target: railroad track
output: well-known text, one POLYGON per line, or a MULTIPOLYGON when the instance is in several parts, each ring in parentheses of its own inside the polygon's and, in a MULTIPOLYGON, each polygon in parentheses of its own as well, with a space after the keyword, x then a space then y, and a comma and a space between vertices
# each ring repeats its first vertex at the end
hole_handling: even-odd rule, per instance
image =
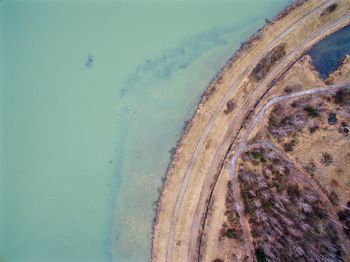
MULTIPOLYGON (((240 123, 240 127, 235 129, 238 131, 235 137, 237 137, 240 130, 242 129, 243 124, 245 116, 244 114, 241 114, 242 117, 238 119, 236 118, 230 125, 226 132, 225 136, 216 153, 214 157, 210 166, 209 172, 207 174, 205 182, 202 188, 200 199, 197 205, 195 218, 193 221, 190 237, 191 236, 190 244, 189 248, 188 261, 193 261, 195 250, 199 248, 197 242, 196 232, 200 231, 199 230, 200 216, 201 210, 201 206, 205 200, 205 195, 206 195, 211 182, 212 177, 214 176, 220 161, 223 161, 229 150, 221 150, 227 144, 230 139, 232 140, 232 130, 235 130, 234 126, 240 123)), ((326 34, 330 30, 341 24, 345 21, 350 24, 350 13, 346 13, 345 15, 331 23, 327 24, 318 30, 314 33, 306 40, 301 44, 291 53, 286 57, 282 63, 273 70, 270 74, 270 76, 277 74, 276 72, 281 71, 282 68, 288 67, 288 63, 294 59, 292 57, 298 56, 298 53, 302 54, 304 50, 311 46, 321 38, 323 38, 319 36, 326 34)), ((266 78, 260 83, 251 96, 254 99, 258 94, 262 88, 267 86, 269 82, 274 81, 270 77, 266 78)), ((249 107, 253 102, 248 99, 245 103, 241 111, 245 112, 249 112, 249 107)), ((255 104, 259 105, 259 101, 263 99, 262 95, 255 104)), ((266 95, 267 92, 262 94, 266 95)))
MULTIPOLYGON (((174 242, 174 238, 175 230, 179 217, 184 197, 189 180, 192 174, 192 170, 207 138, 218 116, 224 109, 228 101, 247 75, 252 71, 257 64, 267 53, 275 45, 309 19, 318 13, 322 12, 326 7, 337 1, 323 1, 322 4, 297 21, 284 32, 278 36, 268 45, 264 49, 240 75, 236 81, 231 85, 228 91, 211 117, 204 132, 196 146, 193 154, 186 170, 184 178, 177 198, 176 205, 171 222, 171 226, 167 242, 166 261, 172 261, 174 242)), ((212 180, 213 172, 218 163, 224 157, 222 147, 227 144, 230 137, 229 133, 236 123, 236 118, 234 124, 231 124, 225 135, 225 139, 215 154, 209 171, 206 176, 205 182, 203 186, 197 206, 195 215, 192 223, 187 260, 192 261, 196 259, 198 246, 198 237, 201 210, 199 208, 205 199, 205 195, 207 195, 210 182, 212 180)), ((270 75, 284 67, 281 65, 270 74, 270 75)), ((262 87, 267 84, 267 79, 258 86, 262 87)), ((253 98, 259 92, 259 88, 253 93, 253 98)), ((247 102, 244 105, 245 109, 249 103, 247 102)), ((350 18, 348 13, 346 19, 350 18)))

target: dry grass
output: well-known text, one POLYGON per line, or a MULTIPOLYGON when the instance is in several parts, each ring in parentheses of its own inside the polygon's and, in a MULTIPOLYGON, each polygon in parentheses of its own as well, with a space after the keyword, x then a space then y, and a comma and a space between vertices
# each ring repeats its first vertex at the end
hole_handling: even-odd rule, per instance
POLYGON ((337 94, 348 91, 340 91, 331 95, 324 95, 314 98, 307 98, 292 100, 273 109, 269 117, 269 128, 270 133, 277 143, 294 159, 321 184, 328 196, 332 196, 338 198, 340 203, 345 204, 350 198, 350 136, 344 131, 350 123, 350 106, 340 106, 337 102, 337 94), (337 120, 336 124, 330 124, 328 119, 331 114, 335 114, 337 120))
MULTIPOLYGON (((227 234, 229 229, 234 229, 234 232, 239 232, 240 226, 238 222, 234 204, 231 197, 230 197, 228 185, 229 181, 229 176, 227 173, 223 178, 218 181, 213 194, 213 203, 211 211, 206 221, 203 236, 204 240, 201 247, 201 261, 214 261, 214 259, 219 258, 225 261, 242 261, 245 255, 243 251, 243 244, 241 238, 230 238, 227 234)), ((223 172, 228 173, 228 167, 224 166, 223 172)))
MULTIPOLYGON (((196 217, 196 210, 201 210, 201 217, 207 206, 207 200, 217 169, 224 160, 225 154, 249 107, 255 103, 256 97, 261 95, 265 90, 265 86, 253 98, 252 94, 256 89, 256 83, 251 83, 248 78, 252 69, 250 64, 264 49, 270 42, 287 29, 298 19, 314 7, 320 4, 320 0, 310 0, 301 8, 297 8, 280 20, 274 22, 265 27, 257 41, 250 43, 249 47, 240 52, 233 61, 229 62, 210 89, 200 105, 199 105, 193 118, 177 149, 172 165, 169 170, 158 209, 158 214, 154 231, 152 257, 153 261, 166 261, 168 239, 179 193, 189 167, 191 167, 191 174, 188 178, 177 220, 174 230, 174 240, 172 248, 173 259, 185 262, 188 258, 188 248, 193 238, 198 239, 192 233, 192 223, 196 217), (236 109, 229 114, 224 113, 226 102, 222 105, 221 101, 236 80, 239 84, 232 94, 235 99, 236 109), (216 120, 212 123, 210 131, 203 143, 203 148, 192 163, 192 158, 196 147, 209 123, 211 118, 219 107, 221 114, 215 116, 216 120), (236 123, 230 128, 229 137, 224 136, 231 123, 236 123), (212 162, 214 156, 218 156, 218 161, 212 162)), ((294 32, 284 38, 283 42, 287 43, 287 54, 309 35, 321 25, 337 16, 350 6, 345 0, 330 16, 324 16, 324 18, 314 17, 294 32)), ((269 74, 267 82, 271 81, 276 76, 269 74)), ((273 72, 278 75, 283 69, 273 72)), ((224 201, 221 197, 216 201, 224 201)))

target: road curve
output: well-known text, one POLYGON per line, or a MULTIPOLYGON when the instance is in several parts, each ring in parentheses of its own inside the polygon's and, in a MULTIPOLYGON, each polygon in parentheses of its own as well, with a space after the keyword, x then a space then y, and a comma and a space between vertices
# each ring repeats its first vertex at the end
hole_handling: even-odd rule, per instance
MULTIPOLYGON (((273 78, 272 76, 277 74, 282 68, 286 68, 290 62, 295 57, 317 41, 319 40, 320 36, 327 34, 327 32, 345 21, 350 24, 350 14, 349 12, 332 22, 327 24, 320 28, 307 39, 297 46, 297 48, 286 57, 278 66, 273 69, 269 75, 271 77, 266 77, 258 86, 250 97, 255 98, 262 88, 267 86, 271 82, 273 78)), ((227 142, 232 135, 232 131, 237 123, 242 123, 244 114, 240 119, 235 119, 230 125, 226 132, 224 140, 221 143, 216 152, 212 161, 211 166, 207 174, 205 183, 202 189, 200 200, 198 201, 195 218, 193 220, 191 232, 191 237, 188 256, 188 261, 192 261, 197 246, 196 242, 197 242, 196 232, 198 232, 200 217, 200 207, 201 201, 205 201, 203 198, 207 191, 212 177, 216 167, 217 167, 218 163, 223 156, 219 154, 226 151, 221 149, 227 142)), ((244 108, 248 110, 251 99, 247 99, 243 106, 242 111, 245 112, 244 108)))
POLYGON ((237 146, 234 154, 231 159, 230 164, 230 176, 232 180, 232 189, 234 200, 236 204, 237 208, 236 209, 240 219, 240 223, 242 227, 243 234, 245 241, 245 246, 246 252, 252 256, 253 252, 253 247, 252 240, 251 236, 249 232, 249 224, 243 212, 243 204, 242 200, 240 196, 240 190, 239 186, 238 177, 235 173, 237 159, 246 148, 247 147, 246 143, 253 130, 255 129, 256 125, 260 123, 265 115, 266 111, 275 104, 289 99, 306 96, 307 95, 318 94, 322 93, 327 92, 341 88, 350 88, 350 81, 345 83, 337 84, 324 87, 305 90, 291 94, 283 96, 276 97, 270 100, 261 108, 259 112, 252 120, 249 127, 237 146))
MULTIPOLYGON (((334 90, 341 88, 350 88, 350 82, 346 82, 317 88, 309 89, 293 93, 288 95, 276 97, 269 100, 260 110, 258 114, 253 118, 251 123, 249 127, 235 151, 235 153, 232 157, 230 164, 231 168, 236 165, 237 157, 245 150, 246 142, 254 128, 262 119, 269 108, 277 103, 290 99, 304 96, 313 94, 317 94, 334 90)), ((234 173, 233 171, 229 173, 231 177, 234 177, 234 173)))
MULTIPOLYGON (((227 93, 220 103, 216 110, 210 119, 208 124, 204 132, 196 146, 190 162, 185 173, 185 176, 181 186, 180 192, 178 196, 174 213, 171 223, 171 228, 168 239, 167 244, 167 261, 172 261, 172 253, 174 241, 174 236, 175 228, 177 223, 181 208, 182 203, 188 182, 191 175, 192 169, 207 137, 218 115, 222 112, 225 107, 227 102, 233 93, 236 89, 241 83, 244 78, 256 65, 266 54, 274 45, 280 41, 287 35, 296 29, 308 19, 313 16, 318 12, 320 12, 326 7, 336 1, 325 1, 325 2, 306 15, 295 23, 286 31, 281 34, 273 41, 269 45, 264 48, 263 53, 262 51, 245 70, 229 89, 227 93)), ((190 241, 192 243, 189 247, 189 258, 193 256, 192 250, 195 245, 193 236, 197 234, 191 234, 192 238, 190 241)), ((197 232, 199 217, 196 215, 194 219, 194 223, 191 231, 197 232)), ((210 181, 212 171, 209 177, 206 181, 210 181)), ((218 162, 215 160, 212 167, 218 162)), ((214 158, 217 158, 217 153, 214 158)), ((257 91, 253 94, 256 95, 257 91)), ((204 191, 203 195, 205 195, 204 191)))
POLYGON ((263 50, 242 73, 238 79, 232 84, 228 92, 225 96, 221 101, 218 107, 210 119, 208 124, 204 131, 204 132, 196 146, 189 165, 186 172, 177 200, 174 214, 172 219, 171 226, 171 230, 168 238, 167 251, 167 257, 166 261, 172 261, 172 253, 174 241, 174 236, 175 228, 179 215, 179 210, 180 210, 184 195, 189 179, 191 172, 197 157, 199 153, 203 146, 205 140, 208 136, 209 132, 212 128, 213 124, 217 117, 224 109, 228 101, 236 89, 241 83, 246 75, 248 75, 258 63, 268 52, 274 46, 286 36, 292 32, 296 29, 307 20, 315 15, 316 13, 321 12, 327 7, 337 1, 335 0, 330 1, 324 0, 322 4, 313 10, 296 22, 286 31, 282 33, 276 38, 267 46, 263 50))

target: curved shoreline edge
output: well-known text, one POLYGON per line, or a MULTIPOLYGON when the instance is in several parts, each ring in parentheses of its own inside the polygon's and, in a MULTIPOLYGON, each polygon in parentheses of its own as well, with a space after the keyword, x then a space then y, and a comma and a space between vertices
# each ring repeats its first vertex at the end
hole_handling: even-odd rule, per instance
POLYGON ((157 205, 156 210, 156 215, 154 218, 152 228, 152 242, 151 257, 153 261, 154 255, 154 240, 155 228, 158 222, 163 203, 164 191, 168 185, 169 177, 168 177, 172 170, 176 165, 179 156, 179 152, 187 135, 192 128, 194 119, 199 111, 206 103, 215 91, 217 86, 221 84, 221 82, 223 75, 227 69, 231 69, 234 63, 254 46, 261 38, 266 30, 267 29, 276 22, 288 15, 292 11, 309 1, 310 0, 296 0, 287 6, 274 17, 271 21, 267 20, 265 24, 255 33, 246 41, 242 44, 238 50, 229 58, 225 64, 212 79, 203 93, 197 106, 190 117, 182 131, 180 138, 177 142, 175 149, 175 153, 171 157, 171 161, 166 171, 166 175, 165 179, 158 201, 156 201, 157 205))
POLYGON ((191 128, 193 123, 193 120, 197 114, 199 108, 203 107, 204 105, 215 91, 216 87, 220 82, 223 76, 224 71, 228 68, 232 67, 234 62, 240 58, 246 52, 251 48, 254 43, 260 39, 264 31, 272 24, 278 21, 287 15, 292 11, 310 0, 293 0, 293 2, 287 6, 278 13, 270 20, 265 20, 265 23, 254 33, 245 41, 241 43, 240 47, 235 51, 232 55, 212 78, 209 82, 202 94, 196 107, 191 115, 188 119, 184 121, 184 126, 181 132, 180 137, 176 143, 174 150, 170 157, 170 162, 166 170, 164 179, 162 178, 163 183, 158 199, 154 202, 155 208, 155 215, 152 223, 151 242, 151 260, 153 260, 154 254, 154 247, 153 243, 154 239, 155 228, 158 222, 159 217, 159 213, 162 206, 163 194, 168 182, 168 175, 174 166, 184 139, 191 128))

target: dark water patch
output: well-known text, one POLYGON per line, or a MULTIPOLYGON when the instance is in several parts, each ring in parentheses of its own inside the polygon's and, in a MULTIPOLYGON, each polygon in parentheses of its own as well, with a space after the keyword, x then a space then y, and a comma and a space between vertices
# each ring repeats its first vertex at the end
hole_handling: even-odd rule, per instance
POLYGON ((146 88, 153 85, 162 80, 166 80, 172 77, 178 71, 185 69, 204 53, 211 49, 231 43, 236 35, 238 29, 234 27, 216 27, 211 30, 195 35, 178 44, 178 46, 173 49, 168 50, 158 57, 147 59, 135 69, 133 73, 129 77, 124 85, 124 87, 121 91, 123 96, 137 88, 141 87, 146 88))
POLYGON ((350 54, 350 25, 332 34, 328 37, 318 43, 310 50, 310 54, 312 58, 314 66, 320 72, 321 76, 325 79, 340 66, 346 54, 350 54))

